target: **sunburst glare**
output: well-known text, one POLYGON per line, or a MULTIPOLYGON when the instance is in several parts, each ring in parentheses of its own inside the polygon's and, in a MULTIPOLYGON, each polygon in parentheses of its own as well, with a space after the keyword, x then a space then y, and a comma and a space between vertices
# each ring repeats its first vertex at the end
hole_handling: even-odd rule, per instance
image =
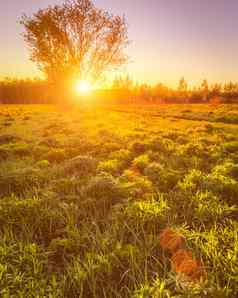
POLYGON ((85 80, 77 80, 75 83, 75 90, 77 94, 82 95, 86 95, 90 94, 92 90, 92 86, 89 81, 85 80))

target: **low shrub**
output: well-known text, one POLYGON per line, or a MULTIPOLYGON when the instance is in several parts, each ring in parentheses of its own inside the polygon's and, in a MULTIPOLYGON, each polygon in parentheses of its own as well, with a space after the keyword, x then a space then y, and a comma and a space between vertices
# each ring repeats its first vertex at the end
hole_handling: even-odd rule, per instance
POLYGON ((183 181, 179 181, 179 188, 188 193, 193 193, 201 190, 206 191, 210 191, 215 194, 222 196, 222 199, 231 204, 237 204, 238 186, 238 182, 231 177, 219 174, 217 169, 212 173, 207 175, 197 170, 192 169, 184 178, 183 181))
POLYGON ((134 219, 138 224, 139 222, 142 224, 156 221, 158 224, 162 224, 166 216, 166 213, 169 209, 168 205, 164 199, 160 198, 160 200, 154 200, 144 201, 132 202, 125 210, 125 214, 129 217, 134 219))
POLYGON ((63 178, 58 178, 51 181, 51 187, 50 189, 54 192, 60 197, 65 198, 70 195, 79 195, 82 187, 85 183, 85 180, 80 180, 78 176, 71 176, 63 178))
POLYGON ((98 172, 104 172, 108 173, 112 175, 118 175, 122 169, 123 168, 122 164, 119 160, 115 159, 113 160, 107 160, 99 163, 98 168, 97 167, 98 172))
POLYGON ((67 155, 66 154, 65 149, 51 149, 42 157, 45 159, 51 162, 58 163, 58 162, 62 162, 67 159, 67 155))
MULTIPOLYGON (((158 277, 156 277, 156 278, 151 285, 148 281, 145 281, 142 285, 141 283, 135 291, 134 290, 133 298, 140 298, 155 297, 159 297, 164 298, 164 297, 168 298, 172 297, 172 291, 169 286, 171 286, 170 285, 169 281, 164 281, 164 279, 162 280, 158 277)), ((174 290, 176 288, 175 286, 174 290)))
POLYGON ((155 137, 151 139, 149 143, 149 148, 153 151, 163 153, 167 152, 166 147, 164 143, 164 139, 161 137, 155 137))
POLYGON ((234 163, 228 161, 223 164, 218 165, 214 168, 212 172, 215 174, 222 175, 227 176, 225 175, 229 176, 234 179, 238 180, 238 164, 234 164, 234 163))
POLYGON ((227 176, 212 173, 208 175, 203 184, 204 188, 222 196, 223 200, 231 204, 237 204, 238 188, 238 182, 232 178, 231 178, 227 176))
POLYGON ((76 241, 80 239, 78 235, 78 239, 72 238, 60 238, 60 237, 53 239, 50 243, 48 247, 49 255, 49 259, 51 263, 58 271, 60 269, 64 270, 68 262, 69 262, 80 253, 80 241, 76 241))
POLYGON ((49 167, 50 166, 50 162, 47 160, 41 160, 37 162, 36 165, 38 167, 43 169, 49 167))
POLYGON ((11 197, 2 198, 0 202, 0 221, 1 225, 0 230, 6 229, 13 232, 16 236, 28 241, 35 241, 42 245, 48 245, 54 239, 65 234, 65 230, 67 226, 77 224, 79 212, 77 206, 71 203, 69 204, 60 202, 60 200, 50 198, 41 198, 35 197, 27 199, 21 199, 15 196, 11 197))
POLYGON ((238 226, 237 221, 228 220, 225 227, 221 228, 221 225, 216 225, 202 232, 194 231, 186 231, 189 244, 197 254, 201 256, 208 269, 208 281, 205 289, 210 296, 208 297, 222 297, 231 298, 236 297, 238 293, 237 284, 237 273, 238 269, 237 256, 238 238, 237 240, 238 226))
POLYGON ((67 173, 71 175, 82 176, 86 176, 93 175, 96 173, 97 165, 98 163, 96 159, 92 157, 84 155, 80 155, 66 162, 64 168, 66 172, 67 173))
POLYGON ((180 173, 171 169, 165 169, 161 164, 154 162, 153 162, 147 166, 144 172, 145 174, 160 191, 165 192, 172 190, 177 184, 180 178, 180 173))
POLYGON ((238 150, 238 142, 236 141, 231 141, 233 142, 228 142, 223 145, 224 149, 225 152, 228 153, 236 153, 238 150))
POLYGON ((43 138, 38 144, 38 146, 44 146, 56 148, 59 147, 60 143, 58 139, 57 141, 57 138, 53 137, 45 137, 47 138, 43 138))
POLYGON ((160 177, 164 171, 164 167, 160 164, 156 162, 152 162, 146 167, 144 172, 147 177, 148 175, 148 177, 152 182, 156 184, 159 181, 160 177))
POLYGON ((0 158, 4 159, 6 158, 17 157, 21 157, 28 156, 31 152, 29 145, 25 143, 12 143, 8 144, 2 145, 0 147, 0 158))
POLYGON ((195 201, 196 205, 193 211, 194 221, 195 222, 199 222, 207 227, 212 226, 215 224, 222 223, 228 219, 230 216, 231 218, 237 213, 238 209, 238 208, 234 206, 230 206, 225 202, 210 192, 206 191, 207 192, 199 192, 192 197, 191 200, 195 201))
POLYGON ((85 195, 90 198, 94 200, 92 202, 95 206, 99 206, 103 207, 103 205, 106 209, 115 204, 121 201, 125 196, 125 192, 121 185, 120 185, 118 181, 111 176, 104 174, 102 174, 91 178, 84 190, 85 195))
POLYGON ((137 157, 133 160, 132 165, 142 173, 143 173, 145 169, 148 165, 150 161, 148 154, 144 154, 142 155, 141 155, 137 157))
POLYGON ((122 150, 112 152, 109 157, 111 159, 116 159, 125 164, 125 165, 130 163, 128 162, 130 162, 132 157, 132 153, 128 150, 124 149, 120 149, 122 150))
POLYGON ((184 191, 195 192, 200 188, 202 187, 203 179, 205 175, 200 171, 195 169, 191 169, 186 175, 182 181, 179 181, 178 185, 180 189, 181 189, 184 191))
POLYGON ((34 168, 30 166, 27 166, 23 168, 11 167, 5 167, 0 169, 0 190, 1 188, 0 196, 9 195, 11 195, 11 193, 15 193, 17 195, 23 195, 27 193, 29 191, 34 191, 34 189, 40 188, 46 181, 47 183, 47 177, 44 172, 43 172, 39 169, 34 168))
POLYGON ((6 240, 1 238, 0 243, 0 252, 1 250, 0 259, 1 268, 0 291, 0 297, 62 297, 62 292, 56 276, 47 272, 47 259, 46 255, 38 245, 34 243, 25 243, 21 241, 17 241, 14 239, 10 239, 6 240))
POLYGON ((146 176, 136 175, 134 171, 130 170, 126 170, 120 178, 120 180, 123 186, 129 197, 137 199, 144 199, 145 197, 150 195, 153 191, 153 186, 150 180, 148 180, 146 176))
POLYGON ((135 141, 137 142, 133 142, 130 146, 130 151, 131 151, 136 155, 140 155, 146 152, 149 148, 149 144, 146 142, 139 141, 141 142, 135 141))
POLYGON ((69 265, 67 269, 67 276, 64 288, 65 289, 64 294, 67 297, 79 297, 83 296, 90 297, 103 297, 105 294, 110 297, 114 297, 116 292, 121 297, 126 297, 128 293, 126 289, 120 285, 120 281, 129 286, 132 282, 125 272, 131 270, 135 270, 134 265, 136 261, 139 266, 140 260, 140 256, 137 247, 130 245, 116 245, 118 246, 111 251, 102 253, 103 252, 86 253, 83 259, 75 258, 69 265), (110 279, 110 283, 106 282, 110 279), (123 275, 123 282, 122 278, 123 275))
POLYGON ((0 145, 9 144, 7 143, 12 143, 16 142, 20 140, 20 137, 18 137, 14 135, 7 134, 4 134, 0 135, 0 145))

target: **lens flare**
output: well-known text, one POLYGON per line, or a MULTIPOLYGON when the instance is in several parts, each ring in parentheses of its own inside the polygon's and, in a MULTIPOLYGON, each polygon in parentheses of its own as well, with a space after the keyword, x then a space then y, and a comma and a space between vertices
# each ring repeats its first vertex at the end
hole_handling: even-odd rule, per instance
POLYGON ((77 94, 82 95, 86 95, 90 93, 92 89, 92 87, 89 81, 83 80, 78 80, 77 82, 76 80, 75 87, 75 92, 76 90, 77 94))

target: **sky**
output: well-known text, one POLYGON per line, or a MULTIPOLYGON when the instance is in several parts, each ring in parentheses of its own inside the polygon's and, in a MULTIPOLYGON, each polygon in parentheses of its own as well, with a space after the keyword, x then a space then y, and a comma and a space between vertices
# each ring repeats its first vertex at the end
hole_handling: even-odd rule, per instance
MULTIPOLYGON (((236 58, 238 51, 238 0, 109 0, 94 0, 95 5, 116 14, 125 15, 129 28, 129 38, 131 42, 127 50, 130 57, 130 63, 122 68, 122 72, 127 73, 136 81, 152 84, 159 82, 172 86, 177 86, 179 80, 182 76, 192 85, 198 84, 206 77, 210 83, 219 82, 238 81, 238 58, 236 58)), ((39 76, 39 72, 34 64, 29 61, 29 54, 21 34, 24 30, 18 22, 20 17, 24 13, 30 15, 34 12, 51 4, 60 4, 63 0, 0 0, 0 78, 7 77, 26 77, 39 76)))

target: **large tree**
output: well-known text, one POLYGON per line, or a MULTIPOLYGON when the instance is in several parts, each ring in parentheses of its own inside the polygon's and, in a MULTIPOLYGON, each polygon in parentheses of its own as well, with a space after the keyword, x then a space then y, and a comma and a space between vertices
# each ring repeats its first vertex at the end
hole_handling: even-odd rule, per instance
POLYGON ((124 17, 115 16, 103 10, 96 8, 91 0, 67 0, 61 5, 49 6, 48 8, 40 10, 32 16, 23 15, 21 22, 25 28, 24 37, 30 49, 32 61, 36 62, 41 71, 45 74, 50 81, 56 83, 60 86, 68 85, 70 81, 75 78, 85 79, 94 81, 98 79, 108 70, 114 69, 127 61, 127 57, 123 51, 128 42, 127 25, 124 17))

